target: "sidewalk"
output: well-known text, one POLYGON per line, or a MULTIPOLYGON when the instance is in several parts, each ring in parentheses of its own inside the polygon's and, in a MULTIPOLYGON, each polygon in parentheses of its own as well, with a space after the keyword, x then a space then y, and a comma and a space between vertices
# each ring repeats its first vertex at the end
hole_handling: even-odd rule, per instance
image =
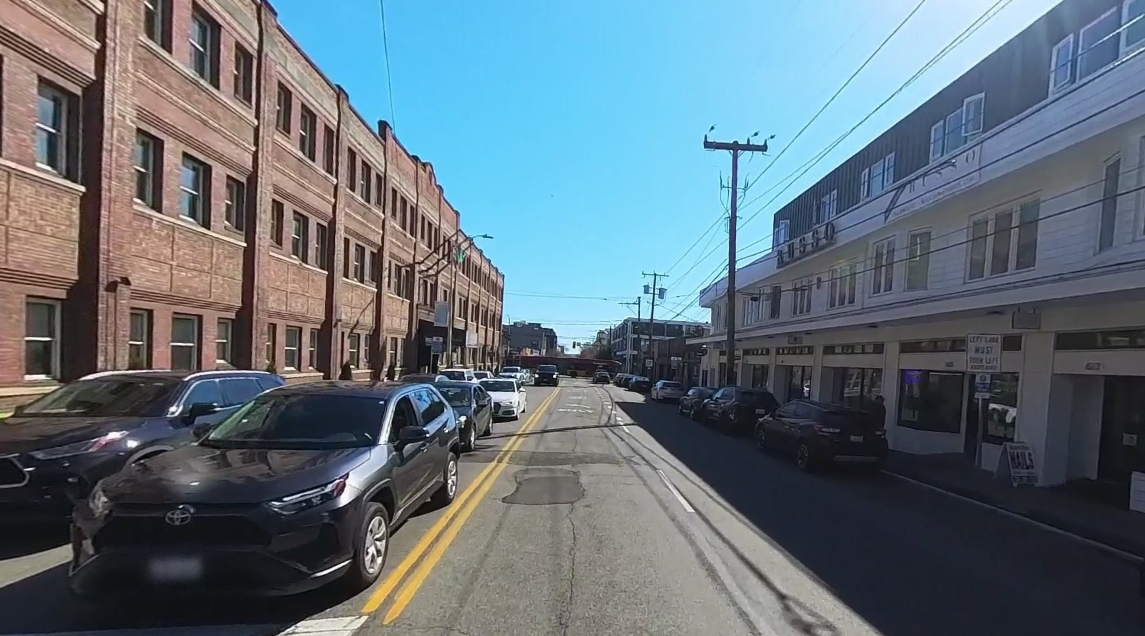
POLYGON ((920 455, 891 451, 887 471, 996 508, 1036 521, 1132 555, 1145 559, 1145 514, 1090 501, 1062 492, 1055 488, 1014 488, 1007 482, 995 480, 992 474, 970 466, 961 455, 920 455))

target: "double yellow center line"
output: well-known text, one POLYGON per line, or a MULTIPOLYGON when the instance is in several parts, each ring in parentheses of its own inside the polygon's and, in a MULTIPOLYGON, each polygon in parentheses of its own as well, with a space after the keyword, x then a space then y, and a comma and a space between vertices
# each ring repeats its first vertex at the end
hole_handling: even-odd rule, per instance
POLYGON ((556 399, 559 393, 559 389, 549 395, 533 413, 516 435, 442 516, 421 539, 411 552, 374 592, 363 607, 362 614, 373 614, 383 605, 398 586, 405 581, 382 622, 388 625, 397 619, 412 600, 428 576, 441 559, 464 525, 508 463, 509 458, 524 442, 526 433, 533 429, 540 421, 544 413, 556 399), (416 570, 406 580, 406 575, 416 566, 416 570))

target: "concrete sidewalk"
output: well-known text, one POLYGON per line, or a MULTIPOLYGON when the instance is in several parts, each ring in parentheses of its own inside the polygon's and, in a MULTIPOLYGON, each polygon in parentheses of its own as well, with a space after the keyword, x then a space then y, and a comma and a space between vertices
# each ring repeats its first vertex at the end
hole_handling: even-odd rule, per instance
POLYGON ((1087 500, 1054 488, 1013 487, 1006 481, 995 480, 991 473, 974 468, 960 455, 920 455, 891 451, 887 471, 1055 528, 1111 548, 1128 559, 1135 555, 1137 563, 1145 558, 1145 514, 1087 500))

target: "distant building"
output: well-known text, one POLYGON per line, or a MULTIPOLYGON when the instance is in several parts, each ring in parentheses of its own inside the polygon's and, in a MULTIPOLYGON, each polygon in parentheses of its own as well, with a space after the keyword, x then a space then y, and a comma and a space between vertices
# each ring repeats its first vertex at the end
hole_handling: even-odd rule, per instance
POLYGON ((563 351, 558 345, 556 332, 550 328, 544 327, 539 323, 518 321, 511 324, 503 326, 503 339, 507 344, 509 355, 521 354, 526 349, 535 352, 530 355, 551 356, 562 355, 563 351))
POLYGON ((649 337, 649 324, 647 320, 641 320, 632 316, 611 329, 610 343, 614 359, 623 363, 625 371, 635 373, 644 368, 643 358, 650 353, 646 350, 651 341, 683 337, 703 337, 710 333, 710 326, 706 323, 690 321, 668 321, 656 320, 653 324, 653 335, 649 337))

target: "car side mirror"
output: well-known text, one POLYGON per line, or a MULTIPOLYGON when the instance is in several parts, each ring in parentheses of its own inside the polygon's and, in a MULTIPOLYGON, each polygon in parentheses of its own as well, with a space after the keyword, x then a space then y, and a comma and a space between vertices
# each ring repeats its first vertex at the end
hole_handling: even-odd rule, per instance
POLYGON ((19 405, 13 408, 12 415, 20 415, 24 413, 25 409, 25 405, 19 405))
POLYGON ((425 427, 415 426, 406 426, 399 430, 398 437, 399 444, 403 445, 426 441, 429 437, 429 432, 425 427))
POLYGON ((212 403, 195 403, 190 406, 183 417, 184 421, 189 425, 194 423, 200 417, 212 415, 219 412, 220 408, 218 404, 212 403))
POLYGON ((207 423, 199 423, 201 424, 194 425, 191 432, 193 437, 197 440, 201 440, 207 436, 211 431, 213 427, 207 423))

